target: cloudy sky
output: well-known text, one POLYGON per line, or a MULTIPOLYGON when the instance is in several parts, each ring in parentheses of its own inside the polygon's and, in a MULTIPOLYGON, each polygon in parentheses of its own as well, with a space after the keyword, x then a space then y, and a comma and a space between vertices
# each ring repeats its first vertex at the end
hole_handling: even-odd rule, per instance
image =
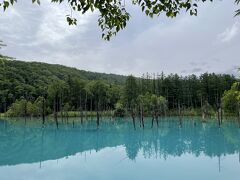
POLYGON ((101 32, 97 24, 97 13, 78 16, 78 26, 74 27, 69 27, 66 21, 66 15, 70 13, 69 7, 65 4, 60 5, 49 3, 48 0, 43 0, 40 6, 31 4, 31 0, 26 1, 20 1, 4 13, 0 14, 0 39, 4 41, 8 46, 0 50, 1 54, 11 56, 21 60, 32 61, 38 61, 57 64, 61 64, 85 70, 100 72, 122 74, 133 74, 138 76, 147 72, 154 73, 163 71, 166 73, 178 73, 182 75, 193 74, 191 73, 199 74, 205 72, 228 73, 236 73, 236 67, 240 65, 240 17, 234 18, 234 12, 238 7, 234 5, 233 0, 214 1, 214 3, 207 3, 201 4, 198 10, 198 17, 192 17, 184 12, 178 17, 171 19, 161 16, 157 18, 151 19, 143 15, 139 7, 126 4, 131 15, 130 21, 127 25, 126 29, 121 32, 109 42, 107 42, 101 39, 101 32))

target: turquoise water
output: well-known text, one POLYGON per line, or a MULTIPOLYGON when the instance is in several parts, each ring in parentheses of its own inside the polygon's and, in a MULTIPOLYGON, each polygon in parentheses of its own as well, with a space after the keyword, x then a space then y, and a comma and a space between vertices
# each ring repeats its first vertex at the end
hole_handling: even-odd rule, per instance
POLYGON ((97 180, 121 180, 125 179, 134 180, 153 180, 157 179, 170 180, 201 180, 205 179, 228 180, 239 180, 240 176, 240 130, 235 122, 225 122, 221 128, 219 128, 216 120, 204 123, 196 119, 187 119, 183 121, 182 129, 179 125, 178 119, 172 118, 162 119, 158 128, 151 129, 151 124, 150 119, 146 122, 144 130, 140 128, 137 121, 137 130, 134 130, 131 120, 123 119, 109 120, 109 118, 101 121, 99 129, 96 128, 96 122, 91 120, 85 121, 81 124, 77 119, 69 119, 68 125, 65 121, 60 123, 58 129, 53 122, 48 122, 43 128, 40 120, 27 120, 26 125, 24 120, 14 120, 8 121, 0 120, 0 180, 7 180, 97 180))

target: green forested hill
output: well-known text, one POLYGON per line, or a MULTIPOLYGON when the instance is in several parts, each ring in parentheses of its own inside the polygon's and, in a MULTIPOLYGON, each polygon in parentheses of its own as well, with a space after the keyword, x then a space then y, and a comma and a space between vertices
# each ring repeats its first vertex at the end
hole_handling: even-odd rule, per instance
POLYGON ((126 79, 126 76, 112 74, 98 73, 81 70, 74 68, 67 67, 62 65, 42 63, 38 62, 27 62, 15 60, 7 57, 1 56, 0 59, 0 102, 1 100, 0 112, 7 107, 17 99, 21 97, 26 97, 33 100, 37 98, 38 96, 47 94, 47 87, 55 82, 63 81, 66 82, 69 78, 73 79, 77 79, 88 82, 94 80, 101 80, 108 84, 123 85, 126 79))
POLYGON ((19 81, 20 83, 24 83, 31 84, 36 82, 41 83, 41 82, 49 84, 47 83, 51 82, 56 79, 66 80, 69 76, 83 79, 84 80, 103 80, 109 83, 117 84, 121 85, 125 84, 126 76, 111 74, 99 73, 81 70, 75 68, 67 67, 62 65, 54 64, 50 64, 38 62, 29 62, 13 60, 6 60, 2 59, 1 70, 0 75, 3 76, 4 70, 2 72, 2 68, 4 68, 6 72, 7 72, 6 77, 8 80, 12 80, 12 78, 19 81))
POLYGON ((50 113, 55 112, 71 110, 76 111, 83 110, 87 111, 111 110, 117 108, 129 110, 132 107, 137 115, 141 106, 143 112, 148 114, 157 108, 157 112, 162 113, 158 108, 165 109, 181 109, 201 108, 204 106, 216 109, 221 105, 221 99, 225 91, 230 89, 233 83, 238 81, 234 76, 226 74, 205 73, 199 76, 191 75, 183 77, 176 74, 164 75, 163 73, 158 75, 145 74, 142 78, 136 78, 132 76, 127 76, 90 72, 59 65, 36 62, 30 62, 18 61, 8 57, 0 56, 0 112, 5 112, 10 109, 13 115, 24 115, 39 114, 36 108, 42 108, 42 104, 46 99, 46 104, 44 104, 50 113))

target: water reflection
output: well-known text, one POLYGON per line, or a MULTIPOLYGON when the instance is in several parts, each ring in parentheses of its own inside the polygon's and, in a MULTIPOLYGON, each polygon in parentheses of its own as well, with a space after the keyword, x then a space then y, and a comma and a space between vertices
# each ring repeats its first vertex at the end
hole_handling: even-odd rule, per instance
MULTIPOLYGON (((71 123, 67 124, 66 123, 60 124, 58 130, 54 124, 50 122, 43 128, 40 122, 34 120, 28 121, 26 126, 22 120, 14 121, 0 121, 0 166, 9 165, 15 165, 25 163, 31 163, 57 159, 70 156, 80 152, 93 151, 97 152, 102 149, 108 147, 114 147, 121 146, 125 147, 126 155, 128 159, 135 160, 139 153, 145 158, 161 158, 166 159, 170 156, 179 157, 185 154, 192 154, 196 157, 203 155, 211 158, 216 157, 220 160, 222 156, 239 153, 240 147, 240 131, 236 123, 232 122, 225 123, 219 130, 217 123, 213 121, 204 124, 197 120, 185 120, 181 129, 177 119, 169 118, 161 121, 160 127, 151 129, 150 120, 146 122, 146 128, 143 130, 139 128, 135 131, 132 127, 131 120, 121 119, 113 121, 106 120, 102 120, 100 129, 97 130, 95 121, 86 121, 82 124, 75 122, 74 128, 71 123)), ((69 122, 74 121, 70 119, 69 122)))

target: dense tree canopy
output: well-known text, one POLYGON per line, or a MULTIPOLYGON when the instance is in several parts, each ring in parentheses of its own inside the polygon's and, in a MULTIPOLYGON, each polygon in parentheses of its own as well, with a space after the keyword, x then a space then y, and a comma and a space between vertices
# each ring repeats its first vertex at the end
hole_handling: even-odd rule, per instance
POLYGON ((233 83, 238 81, 235 77, 225 74, 213 74, 205 73, 199 76, 192 75, 184 77, 176 74, 165 75, 164 73, 158 74, 144 74, 140 79, 133 76, 124 76, 109 74, 95 73, 83 71, 59 65, 54 65, 35 62, 26 62, 7 59, 2 57, 2 62, 0 65, 0 112, 4 112, 8 111, 10 115, 40 116, 41 113, 50 114, 54 112, 77 111, 81 112, 86 111, 107 111, 116 110, 117 115, 123 115, 126 111, 135 115, 149 115, 153 116, 162 115, 166 115, 167 110, 184 109, 200 109, 203 107, 217 109, 223 95, 226 90, 230 90, 233 83))
MULTIPOLYGON (((175 17, 183 10, 187 11, 191 15, 197 15, 197 8, 199 2, 211 2, 214 0, 170 0, 166 1, 162 0, 132 0, 130 1, 120 0, 70 0, 66 1, 62 0, 50 0, 54 3, 68 3, 71 11, 66 17, 69 25, 77 25, 77 19, 72 15, 72 11, 75 11, 81 14, 85 14, 87 12, 92 11, 90 12, 98 11, 100 15, 99 14, 98 24, 102 31, 102 37, 107 40, 108 40, 120 30, 125 28, 128 20, 130 19, 130 15, 126 9, 126 4, 129 3, 140 7, 143 13, 150 17, 157 16, 164 14, 168 17, 175 17)), ((1 2, 0 0, 0 7, 5 11, 9 6, 14 4, 18 0, 4 0, 1 2)), ((40 0, 32 0, 32 2, 40 4, 40 0)), ((234 0, 235 4, 240 4, 240 0, 234 0)), ((240 15, 240 10, 236 10, 236 15, 240 15)))
POLYGON ((223 98, 223 104, 225 108, 228 112, 235 113, 240 113, 240 83, 238 82, 237 82, 233 84, 230 90, 226 91, 225 92, 223 98))

